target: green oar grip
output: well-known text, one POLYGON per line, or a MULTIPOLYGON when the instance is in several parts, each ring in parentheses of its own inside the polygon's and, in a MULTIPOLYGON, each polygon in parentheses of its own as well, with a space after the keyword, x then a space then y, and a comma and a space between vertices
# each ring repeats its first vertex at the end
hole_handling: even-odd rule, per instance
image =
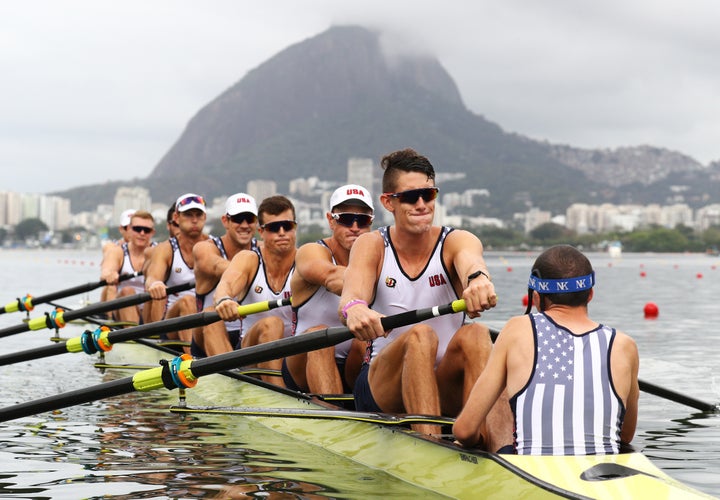
POLYGON ((162 377, 163 367, 158 367, 156 368, 149 369, 136 373, 132 378, 132 385, 136 391, 148 391, 164 387, 164 383, 162 377))

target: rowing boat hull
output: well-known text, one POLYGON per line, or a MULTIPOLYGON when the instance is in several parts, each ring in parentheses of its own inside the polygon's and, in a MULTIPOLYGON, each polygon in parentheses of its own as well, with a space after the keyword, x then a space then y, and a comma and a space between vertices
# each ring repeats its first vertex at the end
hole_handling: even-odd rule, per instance
MULTIPOLYGON (((192 407, 210 404, 215 406, 197 411, 205 413, 234 413, 254 419, 277 433, 316 445, 367 466, 381 470, 415 486, 456 498, 625 498, 712 498, 688 487, 665 474, 640 452, 608 456, 564 457, 536 457, 494 454, 457 447, 449 441, 418 434, 402 427, 376 424, 370 420, 355 421, 342 417, 328 419, 302 418, 302 411, 327 409, 327 404, 270 389, 263 385, 222 375, 210 375, 201 378, 197 386, 187 391, 187 404, 192 407), (275 416, 248 416, 247 408, 277 408, 297 410, 297 415, 286 418, 275 416)), ((118 344, 108 355, 108 361, 115 363, 139 362, 156 364, 159 359, 172 356, 142 345, 134 344, 118 344)))

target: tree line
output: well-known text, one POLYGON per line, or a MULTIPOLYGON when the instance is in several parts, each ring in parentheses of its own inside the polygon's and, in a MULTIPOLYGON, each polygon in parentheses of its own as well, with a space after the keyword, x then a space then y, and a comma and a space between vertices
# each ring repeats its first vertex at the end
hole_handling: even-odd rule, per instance
MULTIPOLYGON (((659 226, 652 226, 631 231, 614 231, 606 233, 594 233, 578 234, 574 231, 555 223, 545 223, 533 229, 527 234, 515 229, 490 226, 466 226, 462 228, 478 235, 487 250, 524 250, 530 248, 543 248, 563 243, 591 250, 604 250, 609 242, 620 241, 625 252, 717 252, 720 247, 720 226, 713 226, 703 231, 699 232, 687 226, 679 225, 671 229, 659 226)), ((10 230, 0 227, 0 244, 12 241, 21 243, 31 240, 41 240, 43 233, 48 231, 47 225, 38 218, 24 220, 10 230)), ((298 244, 315 241, 326 236, 324 228, 318 225, 298 226, 298 244)), ((63 245, 77 241, 77 235, 86 232, 85 228, 70 228, 59 232, 59 240, 63 245)), ((157 225, 155 239, 159 241, 167 238, 167 232, 163 225, 157 225)), ((120 237, 116 227, 109 227, 106 232, 111 239, 120 237)))

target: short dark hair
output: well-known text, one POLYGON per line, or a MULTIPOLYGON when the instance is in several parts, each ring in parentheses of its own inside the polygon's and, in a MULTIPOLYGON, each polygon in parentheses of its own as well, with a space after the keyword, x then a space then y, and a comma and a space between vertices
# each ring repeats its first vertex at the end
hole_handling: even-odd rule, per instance
POLYGON ((293 220, 296 220, 296 214, 294 205, 287 197, 280 195, 275 195, 264 199, 258 208, 258 220, 260 225, 264 224, 264 214, 273 215, 277 215, 289 209, 292 211, 293 220))
POLYGON ((380 164, 384 171, 382 183, 383 192, 390 193, 395 191, 398 177, 402 172, 418 172, 426 175, 429 180, 435 180, 435 172, 433 166, 426 157, 421 155, 411 148, 402 149, 388 154, 383 157, 380 164))
MULTIPOLYGON (((591 263, 583 253, 569 245, 556 245, 545 250, 536 260, 533 266, 532 274, 542 279, 561 279, 578 277, 593 274, 593 269, 591 263)), ((579 306, 587 304, 590 296, 590 289, 575 292, 561 293, 541 294, 541 298, 547 298, 554 304, 573 306, 579 306)))
POLYGON ((173 215, 176 209, 175 203, 173 203, 169 208, 167 213, 166 218, 167 223, 169 223, 173 222, 173 215))

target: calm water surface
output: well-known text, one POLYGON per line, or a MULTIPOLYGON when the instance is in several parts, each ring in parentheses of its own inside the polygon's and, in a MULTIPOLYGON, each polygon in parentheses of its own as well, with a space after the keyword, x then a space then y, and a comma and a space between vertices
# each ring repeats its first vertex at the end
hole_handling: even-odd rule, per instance
MULTIPOLYGON (((281 437, 249 419, 206 415, 182 419, 165 409, 175 402, 174 393, 156 391, 151 393, 137 393, 0 424, 0 498, 218 498, 239 497, 314 498, 427 497, 427 492, 413 488, 381 472, 366 468, 315 447, 281 437)), ((720 352, 720 328, 715 321, 720 287, 720 260, 702 255, 628 254, 613 260, 603 254, 590 254, 597 273, 596 295, 590 307, 591 316, 627 332, 636 339, 640 349, 642 379, 711 403, 720 402, 718 383, 720 352), (661 313, 655 320, 644 319, 643 306, 650 301, 657 304, 661 313)), ((720 414, 707 414, 645 393, 641 394, 639 424, 634 444, 669 474, 705 492, 720 496, 720 414)), ((0 251, 0 305, 28 293, 37 296, 99 279, 99 251, 0 251)), ((84 354, 67 354, 0 368, 0 406, 6 406, 104 382, 128 373, 100 373, 84 354)), ((488 253, 486 257, 498 290, 501 304, 482 318, 492 327, 500 329, 509 316, 523 313, 522 299, 534 254, 488 253)), ((27 332, 0 339, 0 355, 48 344, 49 331, 27 332)), ((81 300, 97 300, 98 291, 57 301, 70 308, 81 307, 81 300)), ((0 329, 15 325, 23 318, 20 313, 0 315, 0 329)), ((84 327, 69 325, 62 333, 76 337, 84 327)), ((30 315, 35 318, 49 309, 41 304, 30 315)))

